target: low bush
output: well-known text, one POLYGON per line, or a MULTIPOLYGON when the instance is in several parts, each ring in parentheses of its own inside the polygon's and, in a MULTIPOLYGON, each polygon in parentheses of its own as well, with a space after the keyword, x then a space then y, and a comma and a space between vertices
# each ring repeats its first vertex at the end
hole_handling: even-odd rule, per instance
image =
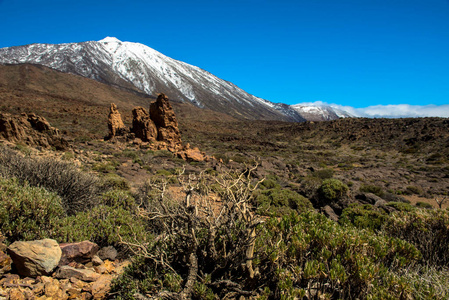
POLYGON ((61 205, 61 198, 54 193, 49 192, 43 188, 29 186, 27 183, 21 184, 16 178, 6 179, 0 177, 0 231, 7 239, 7 241, 11 243, 18 240, 30 240, 47 238, 51 236, 60 218, 64 218, 64 211, 61 205))
POLYGON ((265 190, 259 190, 254 193, 254 201, 257 207, 260 214, 267 215, 273 214, 279 216, 290 213, 291 210, 302 212, 313 209, 311 202, 303 196, 295 192, 288 189, 282 189, 279 187, 265 190))
POLYGON ((376 195, 379 197, 383 198, 385 194, 382 188, 378 186, 372 185, 362 184, 359 190, 360 192, 365 193, 371 193, 376 195))
POLYGON ((5 147, 0 147, 0 174, 4 177, 15 177, 21 182, 27 182, 32 186, 40 186, 58 194, 62 200, 62 205, 65 211, 69 214, 74 214, 79 211, 87 210, 95 206, 98 202, 98 197, 104 189, 101 180, 97 177, 91 174, 80 171, 75 165, 65 161, 59 161, 53 158, 48 158, 34 159, 29 157, 25 157, 5 147))
POLYGON ((80 212, 75 215, 67 217, 61 220, 52 237, 59 242, 74 242, 88 240, 96 243, 101 247, 111 245, 124 249, 120 241, 136 243, 137 242, 143 243, 147 242, 149 236, 142 220, 135 215, 121 207, 113 207, 105 205, 99 205, 88 211, 84 212, 80 212))
POLYGON ((100 202, 101 204, 114 208, 119 208, 132 212, 136 212, 137 210, 137 206, 134 198, 130 192, 129 191, 117 190, 111 190, 102 194, 100 202))
POLYGON ((416 205, 416 207, 428 209, 432 209, 433 207, 430 203, 424 202, 418 202, 414 205, 416 205))
POLYGON ((415 245, 421 252, 425 262, 435 266, 444 266, 449 267, 449 245, 447 241, 449 241, 449 211, 434 209, 436 210, 418 209, 415 208, 409 211, 405 211, 394 213, 386 221, 383 230, 388 235, 400 238, 415 245))
POLYGON ((419 195, 423 194, 423 190, 419 187, 415 186, 407 186, 405 191, 404 192, 405 194, 412 195, 414 194, 419 195))
POLYGON ((318 194, 320 198, 320 200, 323 200, 332 202, 340 199, 347 195, 349 189, 347 185, 336 179, 326 179, 318 189, 318 194))
POLYGON ((334 174, 334 170, 329 168, 325 168, 323 169, 314 171, 313 174, 313 176, 324 180, 324 179, 328 179, 332 178, 334 174))
POLYGON ((373 206, 369 204, 364 205, 355 203, 344 209, 339 221, 340 224, 344 224, 348 225, 351 224, 359 228, 369 229, 377 231, 381 229, 384 223, 388 217, 388 214, 383 210, 373 206))
POLYGON ((409 297, 413 296, 413 287, 406 282, 397 274, 389 270, 405 269, 417 262, 420 257, 419 251, 412 245, 399 239, 374 234, 370 231, 358 229, 354 227, 343 227, 321 215, 311 212, 300 215, 293 214, 277 219, 270 219, 259 234, 256 245, 257 253, 255 260, 255 264, 260 271, 261 280, 270 291, 268 299, 314 298, 314 295, 321 295, 326 299, 346 299, 365 298, 368 294, 374 299, 409 297))

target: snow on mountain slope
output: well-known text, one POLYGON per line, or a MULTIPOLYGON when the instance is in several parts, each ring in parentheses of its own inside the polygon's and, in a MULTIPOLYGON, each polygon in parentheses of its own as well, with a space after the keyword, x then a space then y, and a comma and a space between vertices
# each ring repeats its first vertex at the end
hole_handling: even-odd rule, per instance
POLYGON ((332 120, 340 118, 355 117, 350 114, 340 109, 325 105, 307 105, 298 104, 294 105, 289 106, 303 117, 309 121, 323 121, 332 120))
POLYGON ((27 63, 43 65, 63 72, 67 72, 79 75, 103 82, 128 88, 136 88, 148 94, 153 95, 163 92, 173 99, 185 102, 190 102, 199 107, 224 112, 237 117, 251 119, 264 119, 294 121, 305 121, 302 117, 288 107, 282 107, 263 99, 253 96, 229 82, 221 79, 204 70, 192 65, 170 58, 151 48, 139 43, 123 42, 115 38, 108 37, 102 40, 78 43, 58 44, 34 44, 0 49, 0 63, 7 64, 16 64, 27 63))

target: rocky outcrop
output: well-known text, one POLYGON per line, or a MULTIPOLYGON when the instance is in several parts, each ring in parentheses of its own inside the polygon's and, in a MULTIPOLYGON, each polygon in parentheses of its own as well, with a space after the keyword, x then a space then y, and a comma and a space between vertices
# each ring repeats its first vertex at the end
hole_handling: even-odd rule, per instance
POLYGON ((133 118, 131 132, 135 134, 135 137, 139 138, 144 142, 151 142, 156 141, 157 137, 157 130, 156 126, 152 120, 151 120, 150 116, 146 110, 142 107, 135 107, 132 112, 133 118))
POLYGON ((122 120, 121 115, 118 110, 116 104, 112 103, 110 108, 110 112, 108 118, 108 124, 109 134, 107 139, 111 139, 117 135, 122 135, 126 132, 126 128, 122 120))
POLYGON ((20 275, 25 276, 34 277, 42 275, 49 275, 57 266, 61 258, 61 249, 55 240, 47 239, 31 241, 28 242, 22 241, 17 241, 10 245, 7 250, 13 261, 20 275))
POLYGON ((132 126, 129 130, 121 126, 122 122, 116 106, 112 103, 108 121, 109 135, 106 139, 112 139, 112 137, 116 137, 118 132, 130 132, 125 136, 113 140, 120 142, 130 142, 136 145, 144 146, 151 149, 158 150, 168 150, 176 154, 178 157, 188 161, 203 161, 209 159, 206 155, 197 148, 191 149, 188 144, 183 145, 179 128, 175 113, 166 95, 161 93, 154 102, 150 104, 149 112, 143 107, 135 107, 132 111, 132 126))
POLYGON ((158 134, 157 140, 167 143, 167 148, 171 151, 181 150, 182 146, 181 138, 177 120, 173 109, 169 102, 168 98, 164 94, 160 94, 155 102, 151 103, 150 108, 150 117, 154 122, 157 128, 158 134))
POLYGON ((38 146, 46 148, 54 147, 58 150, 66 150, 69 146, 68 142, 62 137, 60 135, 58 130, 50 125, 46 119, 33 113, 29 114, 21 114, 20 116, 16 116, 6 113, 0 113, 0 138, 14 143, 22 142, 30 146, 38 146))

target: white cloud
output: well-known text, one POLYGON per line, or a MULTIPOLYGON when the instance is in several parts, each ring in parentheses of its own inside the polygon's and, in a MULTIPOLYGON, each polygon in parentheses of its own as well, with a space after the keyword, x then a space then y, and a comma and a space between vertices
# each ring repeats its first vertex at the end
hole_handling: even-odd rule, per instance
POLYGON ((301 103, 299 104, 301 105, 321 106, 326 105, 343 110, 353 115, 358 117, 381 118, 392 118, 415 117, 449 117, 449 104, 439 105, 410 105, 406 104, 392 105, 380 105, 370 106, 363 108, 356 108, 349 106, 345 106, 334 104, 330 104, 320 101, 315 101, 317 102, 301 103))

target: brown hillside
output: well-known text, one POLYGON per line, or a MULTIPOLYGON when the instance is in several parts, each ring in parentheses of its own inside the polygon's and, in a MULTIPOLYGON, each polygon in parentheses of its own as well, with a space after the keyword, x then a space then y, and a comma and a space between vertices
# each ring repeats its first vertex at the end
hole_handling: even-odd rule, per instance
MULTIPOLYGON (((131 112, 132 108, 136 106, 148 107, 155 98, 131 89, 125 89, 111 86, 79 76, 60 72, 41 66, 26 64, 22 65, 0 65, 0 107, 1 111, 13 113, 32 112, 45 117, 54 126, 58 128, 67 135, 83 139, 90 138, 101 138, 107 134, 107 117, 111 103, 115 103, 123 114, 125 124, 130 125, 132 117, 131 112)), ((184 119, 224 120, 233 120, 229 116, 215 112, 199 109, 191 105, 172 100, 172 104, 180 120, 181 126, 184 119)))

